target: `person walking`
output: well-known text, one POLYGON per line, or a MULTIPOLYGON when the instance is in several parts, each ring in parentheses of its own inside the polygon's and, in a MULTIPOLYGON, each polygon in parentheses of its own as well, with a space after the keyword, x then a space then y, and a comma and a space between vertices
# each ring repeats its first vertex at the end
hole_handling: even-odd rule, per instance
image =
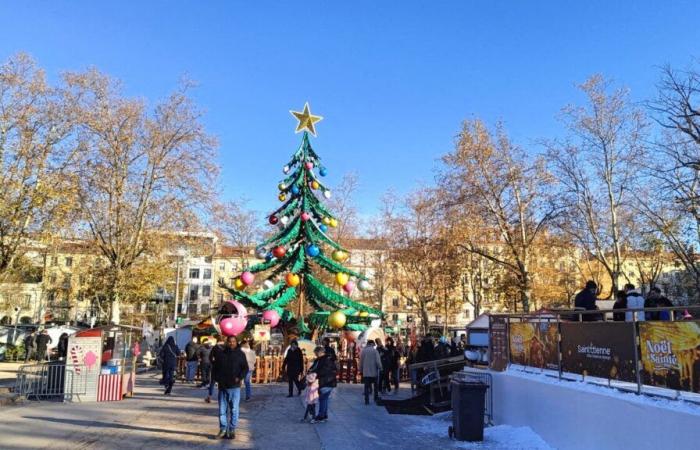
POLYGON ((389 392, 391 392, 391 384, 393 384, 395 394, 398 394, 399 381, 400 353, 397 347, 395 346, 393 338, 389 337, 386 339, 385 353, 386 365, 383 359, 382 363, 384 370, 385 384, 387 387, 389 392))
POLYGON ((195 378, 199 360, 198 353, 199 347, 198 342, 196 337, 185 346, 186 368, 186 375, 185 379, 186 383, 194 383, 195 378))
POLYGON ((292 340, 286 355, 283 361, 282 372, 286 371, 289 387, 289 393, 287 397, 293 397, 294 384, 296 385, 299 395, 301 394, 302 384, 300 378, 304 369, 304 361, 302 352, 300 349, 296 340, 292 340))
POLYGON ((213 346, 209 356, 212 367, 212 373, 210 379, 208 390, 208 394, 204 401, 209 404, 213 395, 213 390, 216 383, 216 374, 215 370, 216 366, 215 363, 216 359, 225 346, 225 343, 223 338, 220 334, 217 338, 217 343, 213 346))
POLYGON ((318 415, 310 423, 322 423, 327 421, 330 398, 332 391, 337 385, 337 368, 330 356, 325 354, 325 348, 321 346, 317 346, 314 351, 316 358, 311 369, 308 371, 315 373, 319 381, 319 408, 318 415))
POLYGON ((58 356, 59 360, 65 360, 66 356, 67 356, 68 346, 68 342, 69 338, 68 334, 64 332, 60 335, 57 347, 58 356))
POLYGON ((451 354, 451 350, 447 342, 447 338, 444 336, 440 336, 437 347, 435 349, 435 359, 442 359, 449 358, 451 354))
POLYGON ((52 339, 48 333, 47 329, 43 329, 40 334, 36 338, 36 346, 37 362, 42 363, 47 356, 47 352, 48 346, 51 342, 52 344, 52 339))
POLYGON ((169 336, 162 348, 159 355, 163 364, 164 378, 163 383, 165 387, 164 395, 170 395, 175 381, 175 371, 177 367, 178 356, 180 352, 180 350, 176 344, 173 336, 169 336))
POLYGON ((375 341, 369 340, 367 344, 360 354, 360 360, 359 365, 362 376, 362 380, 364 387, 364 395, 365 405, 369 404, 369 396, 372 391, 373 393, 374 400, 377 404, 379 397, 379 388, 377 384, 379 374, 381 373, 382 365, 381 357, 375 347, 375 341))
POLYGON ((249 369, 245 354, 241 351, 235 336, 228 336, 226 340, 226 346, 222 351, 218 352, 214 361, 214 370, 218 387, 219 419, 219 431, 217 438, 223 438, 234 439, 239 415, 240 389, 241 383, 249 369))
POLYGON ((211 361, 210 357, 212 349, 211 344, 208 339, 205 339, 202 344, 199 348, 198 353, 199 363, 201 375, 201 384, 197 387, 204 387, 209 385, 211 380, 211 361))
POLYGON ((25 355, 24 362, 25 364, 36 355, 36 336, 37 338, 36 330, 32 330, 24 339, 23 344, 24 342, 25 355))
MULTIPOLYGON (((379 371, 377 378, 377 386, 380 394, 384 394, 386 391, 386 387, 384 383, 384 371, 386 367, 382 366, 379 371)), ((376 347, 375 347, 380 357, 380 361, 384 362, 385 358, 385 354, 386 350, 382 343, 381 338, 376 338, 375 341, 376 347)))
POLYGON ((251 378, 256 366, 256 359, 257 359, 255 351, 251 349, 249 341, 244 341, 242 346, 242 350, 246 357, 249 369, 244 378, 246 396, 244 401, 248 401, 251 399, 252 391, 251 382, 251 378))

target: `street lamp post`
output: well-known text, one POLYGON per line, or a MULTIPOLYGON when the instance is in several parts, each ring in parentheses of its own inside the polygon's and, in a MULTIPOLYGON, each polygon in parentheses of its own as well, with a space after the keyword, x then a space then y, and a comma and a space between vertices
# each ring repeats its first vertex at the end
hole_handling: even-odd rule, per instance
POLYGON ((173 316, 173 321, 175 325, 177 322, 179 297, 180 293, 180 272, 181 258, 183 261, 188 252, 182 247, 178 249, 177 254, 178 256, 176 268, 176 279, 175 300, 175 304, 173 316))

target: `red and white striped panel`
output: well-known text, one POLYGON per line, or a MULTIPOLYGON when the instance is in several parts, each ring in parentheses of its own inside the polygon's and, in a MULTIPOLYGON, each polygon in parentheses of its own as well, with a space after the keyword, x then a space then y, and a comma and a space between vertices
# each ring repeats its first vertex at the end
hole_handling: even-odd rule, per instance
POLYGON ((122 399, 122 394, 121 387, 122 377, 119 373, 114 375, 99 375, 98 395, 97 400, 98 402, 111 401, 118 401, 122 399))

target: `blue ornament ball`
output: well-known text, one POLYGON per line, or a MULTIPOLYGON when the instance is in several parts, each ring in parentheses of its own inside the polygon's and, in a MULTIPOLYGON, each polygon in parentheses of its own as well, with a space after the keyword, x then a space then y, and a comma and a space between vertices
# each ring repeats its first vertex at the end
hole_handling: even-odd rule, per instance
POLYGON ((321 167, 323 168, 320 168, 319 173, 320 175, 325 177, 327 174, 327 169, 325 167, 321 167))
POLYGON ((306 249, 307 254, 312 257, 315 257, 319 255, 320 251, 319 247, 313 244, 310 244, 306 249))
POLYGON ((320 230, 325 233, 326 232, 328 227, 325 224, 321 224, 319 227, 320 230))
POLYGON ((272 253, 268 253, 265 258, 266 262, 268 262, 272 260, 273 259, 273 255, 272 253))
POLYGON ((292 186, 291 191, 293 195, 298 195, 300 191, 297 185, 293 185, 295 186, 292 186))

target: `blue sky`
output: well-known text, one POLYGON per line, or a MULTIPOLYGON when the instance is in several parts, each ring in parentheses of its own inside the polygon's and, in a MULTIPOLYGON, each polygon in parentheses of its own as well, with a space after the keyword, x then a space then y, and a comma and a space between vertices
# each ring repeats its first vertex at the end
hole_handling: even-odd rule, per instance
POLYGON ((436 158, 451 149, 462 119, 478 116, 490 122, 501 119, 518 144, 537 150, 532 141, 561 132, 555 116, 564 104, 581 100, 574 85, 597 71, 629 86, 636 101, 652 96, 660 64, 687 65, 693 57, 700 57, 700 1, 424 1, 265 1, 162 1, 21 1, 0 3, 0 60, 22 50, 32 54, 52 77, 64 70, 80 70, 92 65, 122 80, 128 94, 155 100, 165 96, 183 75, 200 82, 194 96, 204 111, 208 130, 220 138, 221 188, 225 197, 246 196, 257 210, 265 211, 277 206, 276 189, 282 167, 299 142, 289 109, 300 109, 308 99, 313 112, 324 116, 313 144, 330 170, 328 182, 332 186, 348 171, 358 172, 361 185, 357 197, 362 214, 372 214, 386 189, 406 192, 420 183, 432 182, 436 158))

